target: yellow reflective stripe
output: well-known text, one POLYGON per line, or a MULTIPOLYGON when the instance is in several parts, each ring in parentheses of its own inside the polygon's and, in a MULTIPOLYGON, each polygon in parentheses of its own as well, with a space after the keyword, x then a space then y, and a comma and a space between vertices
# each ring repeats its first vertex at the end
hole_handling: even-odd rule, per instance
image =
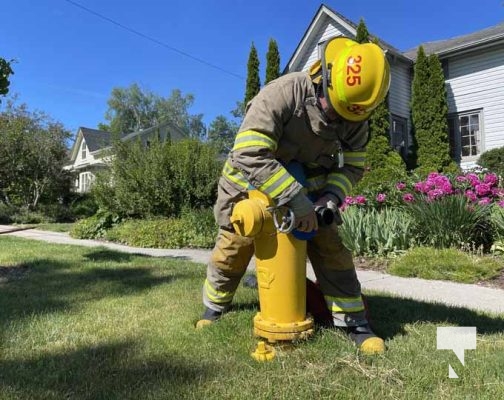
POLYGON ((283 166, 277 172, 259 187, 259 190, 267 194, 271 197, 274 198, 280 194, 283 190, 296 181, 287 171, 283 166))
POLYGON ((359 167, 364 167, 366 159, 367 153, 365 152, 343 152, 344 158, 344 163, 352 166, 359 167))
POLYGON ((324 187, 326 183, 326 177, 325 175, 321 175, 319 176, 311 177, 306 180, 307 186, 308 191, 313 191, 318 190, 324 187))
POLYGON ((225 177, 236 184, 246 189, 250 186, 248 182, 240 171, 234 168, 230 165, 228 161, 226 161, 222 172, 223 176, 225 177))
POLYGON ((328 178, 327 185, 330 185, 335 186, 342 190, 343 194, 346 195, 351 192, 353 185, 349 179, 343 174, 339 173, 331 173, 328 178))
POLYGON ((212 302, 217 303, 227 303, 231 301, 233 297, 234 293, 232 292, 228 292, 218 291, 213 288, 210 284, 208 280, 206 278, 204 285, 205 291, 207 296, 212 302))
POLYGON ((341 83, 344 81, 344 76, 346 72, 347 57, 351 50, 350 46, 349 48, 343 50, 337 65, 336 71, 331 71, 331 73, 336 73, 336 80, 331 80, 340 83, 335 85, 337 92, 339 100, 344 103, 348 103, 348 101, 344 89, 345 85, 341 83))
POLYGON ((327 296, 324 296, 329 309, 333 312, 357 312, 362 311, 365 309, 363 301, 361 296, 353 298, 343 298, 327 296))
POLYGON ((236 136, 233 149, 231 150, 237 150, 243 148, 250 147, 254 146, 265 147, 271 150, 271 151, 275 151, 277 147, 277 143, 272 139, 266 135, 252 130, 246 130, 248 131, 241 132, 236 136))

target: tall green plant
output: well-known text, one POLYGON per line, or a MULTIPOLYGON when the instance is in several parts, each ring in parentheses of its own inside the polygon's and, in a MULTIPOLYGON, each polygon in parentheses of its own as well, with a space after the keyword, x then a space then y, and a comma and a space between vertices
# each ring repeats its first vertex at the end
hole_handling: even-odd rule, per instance
POLYGON ((349 207, 342 213, 343 225, 339 228, 339 232, 346 247, 356 255, 379 255, 384 256, 406 250, 412 246, 415 241, 411 231, 413 221, 408 214, 398 209, 368 210, 356 207, 349 207))
POLYGON ((279 77, 280 75, 280 56, 277 43, 274 39, 270 39, 267 52, 266 59, 266 73, 265 84, 279 77))
POLYGON ((447 113, 448 109, 444 76, 441 64, 436 54, 427 57, 421 45, 418 51, 414 72, 412 95, 412 119, 416 142, 416 152, 418 172, 422 174, 426 174, 433 171, 444 172, 455 171, 457 167, 450 157, 449 132, 447 122, 447 113))
POLYGON ((405 209, 415 222, 413 232, 419 243, 438 248, 447 248, 452 247, 477 249, 481 247, 486 252, 492 243, 494 231, 490 219, 490 207, 471 204, 464 195, 452 195, 429 201, 418 201, 409 204, 405 209))
POLYGON ((261 85, 260 81, 259 70, 259 60, 256 48, 252 42, 247 65, 247 72, 246 89, 244 101, 245 106, 260 90, 261 85))

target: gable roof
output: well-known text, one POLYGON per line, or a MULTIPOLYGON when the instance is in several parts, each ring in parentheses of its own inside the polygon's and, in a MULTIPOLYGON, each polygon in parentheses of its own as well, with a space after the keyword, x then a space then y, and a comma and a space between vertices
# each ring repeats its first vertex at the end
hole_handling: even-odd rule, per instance
MULTIPOLYGON (((426 55, 436 54, 441 57, 452 53, 465 51, 473 48, 477 46, 479 48, 486 45, 493 44, 499 41, 504 41, 504 22, 496 25, 479 31, 445 40, 427 42, 421 45, 424 49, 426 55)), ((412 60, 416 60, 418 50, 419 46, 415 48, 407 51, 403 54, 412 60)))
MULTIPOLYGON (((317 28, 325 16, 327 16, 339 24, 347 31, 355 37, 358 25, 347 18, 324 4, 321 4, 292 55, 285 67, 283 72, 285 73, 291 70, 292 65, 296 62, 297 58, 301 56, 305 51, 305 46, 309 44, 310 41, 317 32, 317 28)), ((398 57, 408 62, 412 61, 403 55, 400 51, 391 45, 370 33, 370 36, 377 38, 379 46, 386 51, 396 57, 398 57)))
POLYGON ((104 148, 110 146, 112 137, 112 135, 110 132, 99 130, 82 127, 80 127, 79 130, 82 134, 88 148, 90 152, 93 152, 104 148))

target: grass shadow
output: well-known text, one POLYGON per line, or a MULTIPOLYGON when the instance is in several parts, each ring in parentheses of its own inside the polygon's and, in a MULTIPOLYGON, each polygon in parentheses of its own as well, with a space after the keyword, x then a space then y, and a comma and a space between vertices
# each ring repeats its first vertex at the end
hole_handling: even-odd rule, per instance
POLYGON ((487 315, 476 311, 461 307, 450 306, 438 303, 431 303, 411 299, 385 296, 372 294, 366 296, 370 312, 370 317, 373 326, 377 332, 385 338, 392 338, 397 335, 401 335, 405 334, 404 325, 409 323, 424 322, 438 324, 445 324, 463 326, 476 326, 479 334, 487 334, 504 332, 504 317, 487 315))
MULTIPOLYGON (((104 248, 97 248, 83 255, 88 260, 94 262, 118 262, 116 263, 124 262, 128 262, 132 259, 133 255, 128 253, 125 253, 104 248)), ((135 257, 139 257, 142 255, 135 255, 135 257)))
POLYGON ((148 398, 156 394, 162 398, 180 398, 180 394, 190 392, 192 386, 210 378, 215 374, 216 368, 202 363, 196 364, 178 354, 134 358, 138 350, 135 342, 122 342, 82 348, 76 350, 42 355, 31 358, 0 360, 0 375, 2 379, 1 387, 17 394, 18 398, 89 399, 133 399, 148 398), (175 397, 170 397, 172 393, 175 397))
POLYGON ((129 295, 148 290, 158 285, 167 284, 181 278, 181 273, 170 273, 157 276, 152 268, 142 266, 102 267, 90 268, 86 267, 78 268, 70 263, 47 259, 39 259, 32 262, 26 262, 16 267, 11 265, 10 269, 21 268, 24 272, 24 277, 11 280, 5 283, 0 283, 0 324, 30 315, 45 314, 80 307, 85 301, 96 301, 108 297, 129 295))

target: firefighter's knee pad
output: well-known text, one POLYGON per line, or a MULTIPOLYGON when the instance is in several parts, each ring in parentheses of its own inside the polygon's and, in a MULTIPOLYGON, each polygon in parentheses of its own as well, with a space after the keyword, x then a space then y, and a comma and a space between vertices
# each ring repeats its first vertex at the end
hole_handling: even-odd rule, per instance
POLYGON ((248 265, 253 255, 254 251, 253 239, 251 238, 241 236, 229 231, 221 229, 219 232, 215 247, 213 249, 210 262, 218 269, 229 271, 244 272, 248 265))

